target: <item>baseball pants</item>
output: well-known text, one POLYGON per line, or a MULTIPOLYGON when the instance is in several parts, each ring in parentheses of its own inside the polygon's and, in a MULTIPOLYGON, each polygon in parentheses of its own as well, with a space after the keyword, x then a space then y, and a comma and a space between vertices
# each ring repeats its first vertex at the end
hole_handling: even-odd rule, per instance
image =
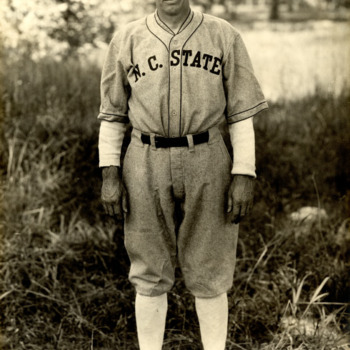
POLYGON ((193 145, 192 135, 187 136, 189 147, 156 148, 153 135, 151 135, 151 145, 144 144, 141 140, 141 132, 133 129, 131 140, 124 159, 123 177, 128 195, 129 211, 125 217, 125 245, 131 264, 129 279, 139 294, 150 296, 160 295, 169 291, 173 285, 175 278, 174 274, 175 266, 180 266, 186 286, 195 297, 214 297, 231 289, 235 264, 238 233, 238 225, 232 224, 230 214, 226 213, 227 195, 231 179, 232 162, 219 130, 215 127, 209 130, 209 142, 193 145), (181 220, 176 213, 176 207, 181 214, 181 220))

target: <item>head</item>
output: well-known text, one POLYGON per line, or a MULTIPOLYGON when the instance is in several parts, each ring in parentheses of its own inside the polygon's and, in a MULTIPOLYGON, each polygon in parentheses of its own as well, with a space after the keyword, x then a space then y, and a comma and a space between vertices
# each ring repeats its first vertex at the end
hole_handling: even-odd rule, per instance
POLYGON ((179 16, 184 15, 188 13, 190 7, 189 2, 189 0, 156 0, 156 5, 158 12, 159 10, 160 15, 171 16, 179 16))

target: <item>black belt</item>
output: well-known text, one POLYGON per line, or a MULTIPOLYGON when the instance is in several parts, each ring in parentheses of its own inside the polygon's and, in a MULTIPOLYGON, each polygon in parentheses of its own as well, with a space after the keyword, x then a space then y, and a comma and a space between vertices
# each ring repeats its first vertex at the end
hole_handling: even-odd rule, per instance
MULTIPOLYGON (((187 147, 189 146, 187 137, 179 137, 167 138, 159 136, 155 136, 155 144, 156 148, 182 147, 187 147)), ((209 132, 208 131, 198 134, 192 135, 194 145, 205 143, 209 141, 209 132)), ((141 141, 145 144, 151 145, 151 138, 150 136, 145 134, 141 134, 141 141)))

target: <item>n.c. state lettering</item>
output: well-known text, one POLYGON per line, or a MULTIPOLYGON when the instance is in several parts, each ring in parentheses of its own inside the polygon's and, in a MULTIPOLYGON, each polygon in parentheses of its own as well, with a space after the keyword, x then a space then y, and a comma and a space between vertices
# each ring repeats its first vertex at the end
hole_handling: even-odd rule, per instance
MULTIPOLYGON (((207 71, 213 74, 218 75, 221 73, 222 59, 206 53, 201 54, 201 50, 194 53, 192 50, 182 50, 177 49, 170 52, 170 66, 178 66, 182 61, 182 66, 186 67, 190 67, 199 68, 207 71)), ((163 68, 163 64, 158 61, 158 60, 155 54, 147 58, 147 65, 150 72, 154 72, 161 68, 163 68)), ((146 72, 141 72, 139 64, 135 64, 133 67, 133 72, 135 79, 135 83, 142 77, 146 76, 146 72)))
MULTIPOLYGON (((182 50, 182 66, 188 66, 197 68, 201 68, 208 71, 213 74, 218 75, 222 72, 221 71, 222 59, 218 57, 213 56, 206 53, 202 54, 199 50, 194 54, 192 50, 182 50)), ((181 60, 181 50, 173 50, 170 54, 170 65, 175 66, 179 65, 181 60)))

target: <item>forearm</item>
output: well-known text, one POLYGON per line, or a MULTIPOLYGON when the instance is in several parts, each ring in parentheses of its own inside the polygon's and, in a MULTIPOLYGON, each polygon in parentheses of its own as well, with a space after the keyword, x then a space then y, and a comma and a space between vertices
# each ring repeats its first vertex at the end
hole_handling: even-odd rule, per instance
POLYGON ((234 123, 229 125, 229 132, 234 154, 234 158, 233 167, 231 173, 235 175, 246 175, 256 177, 255 169, 255 138, 253 122, 253 118, 249 118, 242 121, 234 123))
POLYGON ((99 166, 102 167, 116 166, 120 166, 120 160, 121 152, 123 141, 127 127, 127 124, 116 122, 110 122, 102 119, 100 127, 98 149, 99 147, 99 166))

